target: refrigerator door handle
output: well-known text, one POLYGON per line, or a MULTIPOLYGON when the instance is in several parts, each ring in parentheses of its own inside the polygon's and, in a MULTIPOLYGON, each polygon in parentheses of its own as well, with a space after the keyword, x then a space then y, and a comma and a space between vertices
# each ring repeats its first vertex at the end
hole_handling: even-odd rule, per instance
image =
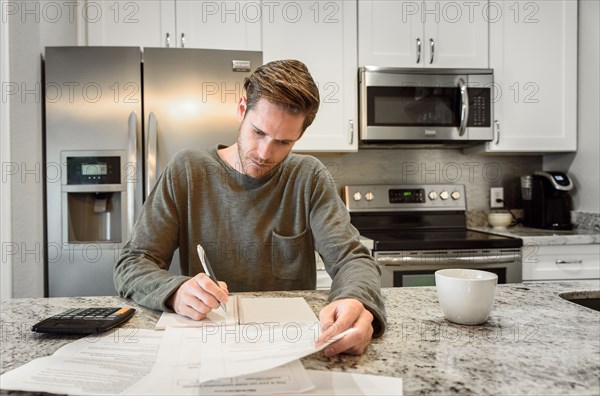
POLYGON ((137 116, 136 112, 132 111, 129 116, 128 121, 128 140, 127 163, 125 169, 125 181, 127 184, 127 235, 132 232, 137 215, 137 209, 136 200, 138 199, 137 188, 139 181, 138 177, 141 171, 138 167, 139 150, 138 139, 137 116))
POLYGON ((148 122, 148 141, 147 145, 146 172, 146 197, 148 197, 153 188, 156 183, 158 166, 157 155, 157 120, 154 113, 150 111, 148 122))

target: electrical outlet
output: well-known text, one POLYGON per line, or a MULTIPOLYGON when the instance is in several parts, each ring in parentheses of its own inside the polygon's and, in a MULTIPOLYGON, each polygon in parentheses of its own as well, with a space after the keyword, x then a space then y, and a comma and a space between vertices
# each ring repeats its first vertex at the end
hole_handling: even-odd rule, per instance
POLYGON ((493 187, 491 188, 490 189, 490 208, 502 208, 504 205, 504 200, 503 187, 493 187))

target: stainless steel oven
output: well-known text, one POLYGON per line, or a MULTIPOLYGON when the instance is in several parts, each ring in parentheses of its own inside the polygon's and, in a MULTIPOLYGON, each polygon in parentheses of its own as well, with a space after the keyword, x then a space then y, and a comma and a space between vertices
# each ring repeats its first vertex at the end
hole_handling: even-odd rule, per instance
POLYGON ((448 185, 429 184, 425 185, 354 185, 344 187, 344 198, 353 224, 359 231, 364 242, 370 249, 382 272, 382 287, 400 287, 434 285, 434 272, 446 268, 465 268, 480 269, 496 273, 499 283, 516 283, 522 281, 521 239, 502 236, 466 229, 466 206, 465 189, 463 185, 448 185))
POLYGON ((380 143, 412 143, 488 141, 493 139, 493 117, 494 83, 492 69, 431 69, 381 68, 368 66, 359 69, 359 127, 361 144, 380 143))

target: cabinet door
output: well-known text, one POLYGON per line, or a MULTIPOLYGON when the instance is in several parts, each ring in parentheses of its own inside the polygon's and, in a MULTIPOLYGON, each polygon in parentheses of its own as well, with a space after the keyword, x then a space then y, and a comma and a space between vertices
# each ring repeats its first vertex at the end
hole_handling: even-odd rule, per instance
POLYGON ((425 42, 423 34, 423 26, 420 15, 420 2, 391 0, 358 0, 358 45, 359 65, 364 66, 368 65, 386 67, 422 67, 424 57, 423 53, 425 42))
POLYGON ((272 13, 272 18, 263 17, 263 58, 265 63, 273 60, 294 58, 302 61, 307 65, 320 90, 321 105, 314 122, 295 146, 294 151, 357 151, 356 104, 357 79, 356 28, 356 1, 326 1, 295 2, 291 1, 278 2, 272 13))
POLYGON ((540 246, 533 244, 528 244, 523 247, 523 281, 540 280, 561 280, 584 279, 600 279, 600 249, 598 244, 580 245, 560 245, 540 246))
POLYGON ((175 0, 147 0, 141 1, 116 0, 112 1, 102 1, 88 2, 81 6, 81 12, 87 28, 87 46, 127 46, 160 47, 167 46, 167 34, 170 38, 173 47, 174 46, 175 30, 175 0))
POLYGON ((490 63, 495 72, 495 117, 497 121, 494 141, 486 144, 485 151, 496 152, 567 152, 576 150, 577 110, 577 2, 569 0, 547 0, 522 2, 497 2, 497 6, 502 8, 502 18, 490 24, 490 63))
POLYGON ((262 1, 240 1, 234 0, 216 1, 176 0, 177 47, 217 49, 250 50, 261 50, 261 21, 264 17, 262 1))
POLYGON ((424 56, 423 63, 425 67, 456 68, 488 68, 488 1, 448 2, 433 0, 429 0, 419 4, 423 8, 421 14, 425 24, 424 35, 424 56))

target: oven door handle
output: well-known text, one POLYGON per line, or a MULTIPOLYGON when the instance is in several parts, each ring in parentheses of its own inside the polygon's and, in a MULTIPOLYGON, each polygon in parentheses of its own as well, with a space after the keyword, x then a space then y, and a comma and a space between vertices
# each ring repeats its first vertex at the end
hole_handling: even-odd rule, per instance
POLYGON ((485 264, 508 263, 515 262, 518 258, 514 255, 492 255, 488 256, 480 255, 478 256, 467 256, 451 257, 447 258, 439 256, 435 257, 424 257, 402 256, 379 256, 376 260, 378 264, 385 266, 396 266, 409 264, 420 264, 427 265, 436 264, 438 265, 447 262, 473 264, 485 264))

